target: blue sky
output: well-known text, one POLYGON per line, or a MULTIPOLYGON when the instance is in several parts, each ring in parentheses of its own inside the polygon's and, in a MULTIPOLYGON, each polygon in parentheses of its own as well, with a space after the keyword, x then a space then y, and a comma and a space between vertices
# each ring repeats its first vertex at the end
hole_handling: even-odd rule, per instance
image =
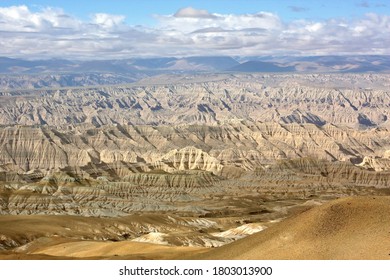
POLYGON ((236 56, 257 55, 314 55, 337 54, 389 54, 390 14, 390 3, 384 0, 369 1, 349 0, 326 1, 280 0, 217 0, 179 1, 175 0, 157 1, 144 0, 124 1, 115 0, 107 1, 47 1, 43 0, 17 1, 2 0, 0 4, 0 56, 45 58, 50 57, 84 58, 95 57, 106 58, 202 55, 232 55, 236 56))
POLYGON ((79 1, 69 0, 52 1, 42 0, 38 1, 36 0, 26 1, 21 0, 17 1, 1 1, 0 6, 23 5, 27 5, 33 10, 38 10, 44 7, 58 7, 64 9, 64 11, 80 18, 87 20, 91 14, 99 13, 118 14, 126 15, 126 22, 133 25, 143 25, 154 23, 153 15, 163 14, 164 15, 173 14, 178 10, 185 7, 192 7, 198 9, 207 9, 210 13, 231 14, 237 14, 254 13, 263 11, 270 12, 277 14, 282 18, 287 21, 299 19, 326 19, 339 17, 344 18, 351 18, 358 17, 370 12, 381 14, 389 14, 390 8, 390 3, 386 4, 387 0, 370 1, 348 0, 326 0, 328 1, 314 0, 195 0, 168 0, 164 1, 160 0, 138 0, 126 1, 114 0, 110 1, 88 0, 79 1))

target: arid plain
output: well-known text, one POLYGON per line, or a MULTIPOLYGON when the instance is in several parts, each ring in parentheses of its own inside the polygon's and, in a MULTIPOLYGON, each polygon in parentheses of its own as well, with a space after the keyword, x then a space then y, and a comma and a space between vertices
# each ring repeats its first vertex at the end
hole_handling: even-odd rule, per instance
POLYGON ((0 91, 0 259, 390 259, 390 119, 390 74, 293 74, 251 73, 193 74, 158 75, 122 85, 28 89, 8 88, 0 91))

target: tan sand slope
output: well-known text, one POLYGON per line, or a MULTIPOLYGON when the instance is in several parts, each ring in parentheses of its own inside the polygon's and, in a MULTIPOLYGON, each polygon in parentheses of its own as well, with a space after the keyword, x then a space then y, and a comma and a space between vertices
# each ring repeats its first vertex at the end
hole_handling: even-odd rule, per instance
POLYGON ((201 259, 390 259, 390 197, 352 197, 338 199, 299 214, 261 232, 195 257, 201 259))
POLYGON ((106 258, 113 259, 111 258, 126 259, 163 259, 184 258, 196 253, 204 252, 210 249, 205 248, 181 247, 160 245, 136 242, 131 241, 113 242, 85 241, 79 241, 75 242, 68 242, 47 247, 47 248, 36 250, 33 254, 54 256, 55 257, 90 258, 95 259, 106 258))

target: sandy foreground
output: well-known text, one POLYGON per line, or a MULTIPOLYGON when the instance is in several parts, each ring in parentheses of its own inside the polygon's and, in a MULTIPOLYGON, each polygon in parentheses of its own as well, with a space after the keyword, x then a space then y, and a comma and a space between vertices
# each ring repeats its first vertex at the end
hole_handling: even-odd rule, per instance
POLYGON ((316 207, 285 220, 268 229, 241 240, 213 250, 196 257, 202 259, 331 259, 390 259, 390 197, 350 197, 337 199, 321 206, 316 207))
MULTIPOLYGON (((274 225, 263 231, 218 248, 185 247, 153 244, 130 241, 90 241, 59 237, 41 237, 21 247, 14 249, 0 252, 0 259, 298 259, 390 259, 390 197, 380 197, 350 197, 337 199, 295 215, 274 225)), ((8 229, 8 234, 13 230, 17 233, 16 229, 8 229)), ((48 224, 44 229, 49 229, 52 225, 48 224)), ((32 221, 38 217, 31 217, 32 221)))

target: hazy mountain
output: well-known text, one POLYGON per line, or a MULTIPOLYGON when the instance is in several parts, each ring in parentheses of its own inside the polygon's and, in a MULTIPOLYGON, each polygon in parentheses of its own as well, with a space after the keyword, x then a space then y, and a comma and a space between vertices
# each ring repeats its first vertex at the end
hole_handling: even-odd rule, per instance
POLYGON ((173 70, 190 71, 219 71, 227 69, 239 64, 237 61, 230 57, 198 57, 176 58, 172 57, 162 58, 144 58, 117 60, 106 60, 74 61, 53 59, 51 60, 31 60, 15 59, 4 57, 0 57, 0 72, 5 74, 36 73, 44 73, 53 72, 55 73, 64 72, 76 73, 95 72, 125 73, 137 71, 169 71, 173 70))
POLYGON ((191 63, 193 63, 203 65, 207 65, 217 70, 225 70, 235 66, 239 65, 239 62, 238 62, 234 59, 230 57, 219 57, 216 56, 212 57, 193 57, 185 58, 191 63))
POLYGON ((234 58, 227 56, 211 56, 205 57, 199 56, 179 58, 171 57, 149 58, 135 58, 119 60, 104 60, 74 61, 57 59, 45 60, 28 60, 0 57, 0 89, 43 88, 74 87, 100 85, 119 85, 138 81, 145 78, 163 74, 194 73, 248 72, 279 73, 285 72, 306 73, 390 73, 390 56, 327 56, 293 57, 289 56, 273 57, 275 56, 234 58))
POLYGON ((164 58, 141 58, 128 61, 129 63, 138 69, 164 69, 169 67, 171 63, 177 60, 176 58, 172 57, 166 57, 164 58))
POLYGON ((224 71, 251 72, 300 72, 304 71, 319 72, 390 72, 390 56, 365 56, 326 56, 294 57, 290 56, 276 57, 271 56, 261 57, 244 57, 235 59, 228 56, 203 56, 178 58, 172 57, 140 58, 112 60, 73 61, 60 59, 42 60, 34 60, 16 59, 4 57, 0 57, 0 72, 6 74, 26 74, 49 73, 82 73, 99 72, 120 73, 157 71, 162 72, 183 71, 224 71))
POLYGON ((230 71, 239 72, 294 72, 295 68, 291 66, 279 66, 276 64, 271 62, 253 61, 248 61, 233 67, 229 69, 230 71))
POLYGON ((283 56, 274 56, 250 57, 244 58, 248 61, 254 61, 276 63, 280 66, 293 66, 297 72, 353 72, 357 73, 370 72, 390 72, 390 56, 382 55, 375 55, 337 56, 309 56, 305 57, 283 56))

